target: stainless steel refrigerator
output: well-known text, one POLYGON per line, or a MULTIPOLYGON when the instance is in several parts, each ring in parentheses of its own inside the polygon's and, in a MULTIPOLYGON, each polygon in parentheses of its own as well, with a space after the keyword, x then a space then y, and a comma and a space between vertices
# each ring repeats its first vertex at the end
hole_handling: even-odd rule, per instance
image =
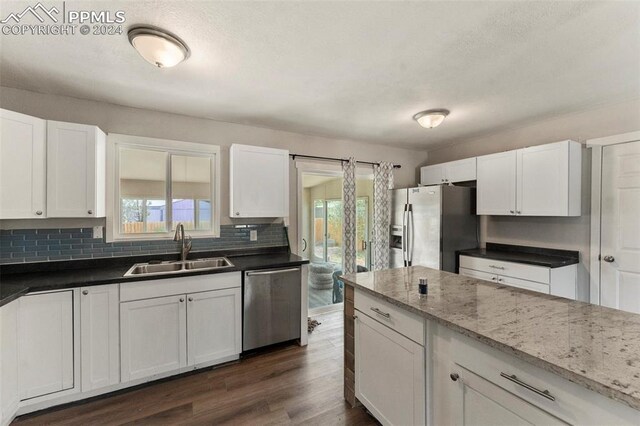
POLYGON ((475 214, 475 188, 443 185, 392 190, 392 205, 390 247, 390 267, 397 267, 419 265, 451 272, 457 272, 457 260, 456 251, 477 247, 477 218, 475 214))

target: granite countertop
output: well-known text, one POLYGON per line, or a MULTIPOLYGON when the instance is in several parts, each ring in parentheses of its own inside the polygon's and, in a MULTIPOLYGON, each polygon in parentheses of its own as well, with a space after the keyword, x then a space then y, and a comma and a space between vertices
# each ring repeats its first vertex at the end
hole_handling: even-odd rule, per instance
POLYGON ((506 286, 420 266, 344 275, 344 283, 382 298, 389 302, 505 352, 575 383, 640 410, 640 315, 506 286), (429 283, 429 295, 420 299, 418 293, 418 279, 425 276, 429 283))
MULTIPOLYGON (((143 260, 133 258, 133 260, 121 259, 116 262, 106 262, 99 266, 94 264, 90 267, 55 270, 38 270, 34 266, 32 271, 27 272, 5 273, 4 268, 0 278, 0 307, 27 293, 31 292, 107 284, 183 277, 188 276, 259 269, 295 266, 309 263, 309 261, 291 253, 279 251, 279 252, 254 254, 250 255, 231 255, 227 256, 234 266, 217 270, 196 270, 178 274, 122 277, 133 264, 143 262, 143 260)), ((194 253, 190 258, 212 257, 194 253)), ((65 263, 78 262, 80 261, 70 261, 65 263)))
POLYGON ((571 265, 579 263, 579 251, 574 251, 511 245, 486 242, 486 248, 481 248, 458 251, 458 254, 467 256, 484 258, 503 261, 520 263, 555 268, 571 265))

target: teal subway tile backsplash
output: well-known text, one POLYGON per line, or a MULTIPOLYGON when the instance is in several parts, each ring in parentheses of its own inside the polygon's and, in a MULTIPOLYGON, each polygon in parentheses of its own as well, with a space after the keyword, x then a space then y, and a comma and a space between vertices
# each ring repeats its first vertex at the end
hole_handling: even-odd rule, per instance
MULTIPOLYGON (((169 240, 128 241, 107 243, 102 239, 93 239, 91 228, 75 228, 73 229, 38 229, 0 230, 0 264, 112 257, 152 254, 162 254, 179 253, 179 243, 169 240)), ((219 238, 194 238, 192 251, 201 251, 250 248, 279 247, 288 245, 283 224, 261 224, 246 228, 237 228, 233 225, 222 225, 219 238), (257 241, 250 241, 249 230, 257 230, 258 237, 257 241)))

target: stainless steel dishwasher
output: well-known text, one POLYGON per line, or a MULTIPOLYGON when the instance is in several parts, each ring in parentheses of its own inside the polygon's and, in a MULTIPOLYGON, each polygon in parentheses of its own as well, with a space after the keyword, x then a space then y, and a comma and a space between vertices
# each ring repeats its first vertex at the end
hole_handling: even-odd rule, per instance
POLYGON ((250 271, 245 272, 243 279, 244 299, 243 306, 243 351, 249 350, 277 343, 300 338, 301 328, 301 271, 300 267, 290 268, 270 269, 250 271))

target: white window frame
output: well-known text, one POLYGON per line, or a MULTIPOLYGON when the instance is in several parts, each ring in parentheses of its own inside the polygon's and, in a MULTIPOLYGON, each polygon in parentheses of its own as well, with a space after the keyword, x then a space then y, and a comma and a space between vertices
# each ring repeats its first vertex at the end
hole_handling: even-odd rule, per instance
MULTIPOLYGON (((125 234, 121 233, 120 222, 120 211, 121 207, 119 173, 119 152, 121 148, 153 150, 167 152, 170 159, 170 154, 177 155, 204 156, 212 157, 211 178, 211 191, 212 209, 211 228, 206 230, 190 230, 186 232, 194 238, 218 238, 220 234, 220 218, 221 214, 220 195, 220 147, 215 145, 118 134, 109 134, 107 138, 107 171, 106 236, 106 242, 141 240, 163 240, 172 239, 174 232, 170 229, 166 232, 159 233, 125 234)), ((171 184, 171 167, 169 159, 167 168, 167 189, 171 184)), ((171 228, 171 223, 168 219, 169 228, 171 228)), ((173 197, 166 197, 171 201, 173 197)))

